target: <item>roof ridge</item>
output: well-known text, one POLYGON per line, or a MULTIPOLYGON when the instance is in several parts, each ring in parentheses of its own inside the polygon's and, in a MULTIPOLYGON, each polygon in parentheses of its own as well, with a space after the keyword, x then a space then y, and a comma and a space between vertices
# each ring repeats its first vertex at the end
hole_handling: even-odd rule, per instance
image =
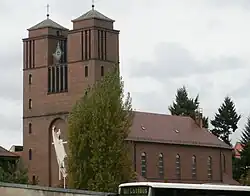
POLYGON ((9 151, 3 147, 1 145, 0 147, 0 157, 1 155, 6 156, 7 155, 8 156, 12 155, 15 156, 19 156, 15 154, 14 153, 9 151))
POLYGON ((58 23, 49 18, 46 18, 46 19, 33 26, 28 29, 29 30, 34 30, 42 28, 49 28, 49 27, 58 29, 69 30, 58 23))
POLYGON ((141 113, 149 115, 163 116, 174 117, 181 118, 185 118, 192 119, 194 121, 190 116, 184 116, 178 115, 174 115, 163 113, 150 112, 146 112, 133 110, 133 112, 137 113, 141 113))
POLYGON ((114 22, 115 21, 110 18, 106 16, 100 12, 95 9, 92 9, 87 12, 83 14, 77 18, 71 21, 74 22, 83 20, 92 19, 96 19, 105 20, 110 22, 114 22))

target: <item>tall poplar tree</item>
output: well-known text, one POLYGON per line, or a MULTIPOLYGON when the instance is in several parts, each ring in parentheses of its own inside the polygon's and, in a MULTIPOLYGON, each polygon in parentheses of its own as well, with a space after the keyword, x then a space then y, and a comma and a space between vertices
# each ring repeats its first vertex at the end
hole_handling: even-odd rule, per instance
POLYGON ((69 146, 69 156, 68 160, 69 176, 69 186, 72 188, 93 190, 94 191, 99 191, 112 192, 117 191, 117 187, 121 183, 130 181, 135 176, 132 167, 132 162, 130 156, 129 146, 125 140, 128 136, 133 119, 133 114, 131 102, 131 98, 129 93, 124 102, 123 83, 119 75, 118 67, 114 67, 113 71, 109 72, 104 78, 89 88, 82 98, 77 102, 69 116, 69 136, 68 140, 69 146))
POLYGON ((231 146, 231 143, 229 137, 232 133, 236 131, 238 127, 237 124, 241 117, 241 115, 238 115, 236 111, 235 105, 231 98, 227 96, 224 100, 222 104, 215 115, 214 119, 210 121, 212 122, 211 123, 214 127, 211 131, 212 133, 222 140, 227 144, 231 146))
MULTIPOLYGON (((177 89, 177 93, 175 99, 175 101, 168 108, 171 114, 171 115, 188 116, 195 120, 196 116, 196 113, 199 108, 200 102, 199 103, 199 98, 198 94, 195 98, 189 98, 187 90, 185 86, 181 87, 182 88, 177 89)), ((203 127, 208 128, 208 117, 204 117, 203 115, 203 127)))

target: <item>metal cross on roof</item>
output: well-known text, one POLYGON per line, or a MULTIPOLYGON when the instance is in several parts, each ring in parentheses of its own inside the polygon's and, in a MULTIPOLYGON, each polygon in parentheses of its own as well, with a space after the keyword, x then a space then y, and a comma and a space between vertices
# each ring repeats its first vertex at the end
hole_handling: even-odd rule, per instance
POLYGON ((46 15, 48 19, 49 17, 49 5, 48 3, 46 7, 47 9, 47 15, 46 15))

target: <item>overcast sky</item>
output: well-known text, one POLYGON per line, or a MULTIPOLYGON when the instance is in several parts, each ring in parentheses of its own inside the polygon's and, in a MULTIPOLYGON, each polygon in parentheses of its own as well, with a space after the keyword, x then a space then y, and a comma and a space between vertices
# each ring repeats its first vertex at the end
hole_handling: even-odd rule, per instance
MULTIPOLYGON (((238 111, 242 116, 239 128, 243 127, 247 117, 250 113, 250 87, 250 0, 140 0, 128 0, 124 1, 110 0, 97 0, 96 9, 105 15, 115 20, 115 28, 120 30, 120 47, 121 73, 125 82, 125 90, 131 92, 133 99, 133 106, 136 110, 160 113, 169 113, 168 107, 173 101, 177 89, 185 84, 191 96, 199 95, 204 114, 212 118, 226 95, 230 95, 235 102, 238 111)), ((0 98, 0 146, 8 148, 13 144, 22 144, 22 38, 27 37, 27 29, 46 18, 46 4, 50 3, 50 18, 68 28, 72 28, 71 20, 88 11, 91 7, 91 0, 35 0, 0 0, 0 21, 1 27, 0 46, 1 71, 0 98)), ((240 129, 233 136, 234 143, 239 138, 241 129, 240 129)))

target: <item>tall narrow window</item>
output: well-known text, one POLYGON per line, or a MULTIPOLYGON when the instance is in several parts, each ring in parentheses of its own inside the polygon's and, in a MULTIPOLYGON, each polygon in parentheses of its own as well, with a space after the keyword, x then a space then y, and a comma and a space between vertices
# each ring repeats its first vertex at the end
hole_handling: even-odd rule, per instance
POLYGON ((64 67, 64 85, 65 83, 64 90, 62 91, 67 91, 68 89, 68 67, 66 64, 64 67))
POLYGON ((88 66, 85 66, 85 77, 88 77, 88 66))
POLYGON ((48 93, 59 93, 64 92, 68 90, 68 68, 67 64, 62 64, 58 65, 54 65, 49 67, 48 70, 48 93))
POLYGON ((32 50, 32 55, 33 61, 32 59, 33 63, 32 66, 34 69, 35 65, 35 40, 33 40, 33 41, 32 45, 33 43, 32 50))
POLYGON ((89 59, 88 58, 88 51, 89 53, 88 48, 88 30, 85 30, 85 42, 84 40, 85 48, 85 60, 89 59))
POLYGON ((52 69, 51 76, 51 90, 54 94, 56 88, 55 87, 55 66, 52 66, 51 69, 52 69))
POLYGON ((196 179, 197 175, 196 167, 197 167, 196 157, 194 154, 192 157, 192 178, 195 179, 196 179))
POLYGON ((61 92, 64 91, 64 67, 62 66, 60 66, 60 90, 61 92))
POLYGON ((51 93, 52 92, 51 83, 51 78, 52 74, 51 67, 49 67, 48 70, 48 92, 51 93))
POLYGON ((104 66, 101 66, 101 76, 104 76, 104 66))
POLYGON ((180 179, 181 177, 181 169, 180 156, 178 153, 176 156, 176 175, 177 179, 180 179))
POLYGON ((32 125, 33 124, 29 123, 29 126, 28 129, 30 135, 32 132, 32 125))
POLYGON ((29 74, 29 85, 33 84, 32 83, 32 74, 29 74))
POLYGON ((226 158, 224 153, 222 153, 223 159, 223 171, 226 172, 226 158))
POLYGON ((146 177, 147 173, 147 160, 146 153, 142 153, 141 156, 141 175, 144 177, 146 177))
POLYGON ((162 179, 164 176, 164 162, 163 153, 160 153, 158 159, 158 165, 159 175, 162 179))
POLYGON ((32 149, 29 149, 29 160, 32 160, 32 149))
POLYGON ((103 48, 104 44, 103 46, 104 42, 103 43, 104 38, 103 34, 104 34, 102 30, 101 32, 101 36, 100 40, 101 44, 101 60, 104 60, 104 53, 103 49, 104 47, 103 48))
POLYGON ((207 160, 207 165, 208 175, 208 179, 211 180, 212 178, 212 158, 210 155, 207 160))
POLYGON ((84 60, 84 44, 83 31, 81 31, 81 60, 84 60))
POLYGON ((88 58, 91 59, 91 43, 92 45, 91 40, 91 30, 89 30, 88 33, 88 39, 89 37, 88 44, 89 49, 88 54, 89 54, 88 58))
POLYGON ((56 66, 56 74, 55 72, 56 76, 55 78, 56 80, 55 87, 55 91, 58 92, 60 92, 60 70, 59 66, 56 66))
POLYGON ((32 109, 32 101, 33 100, 29 99, 29 109, 32 109))
POLYGON ((30 39, 29 44, 29 68, 32 68, 32 43, 31 45, 32 41, 30 39))

